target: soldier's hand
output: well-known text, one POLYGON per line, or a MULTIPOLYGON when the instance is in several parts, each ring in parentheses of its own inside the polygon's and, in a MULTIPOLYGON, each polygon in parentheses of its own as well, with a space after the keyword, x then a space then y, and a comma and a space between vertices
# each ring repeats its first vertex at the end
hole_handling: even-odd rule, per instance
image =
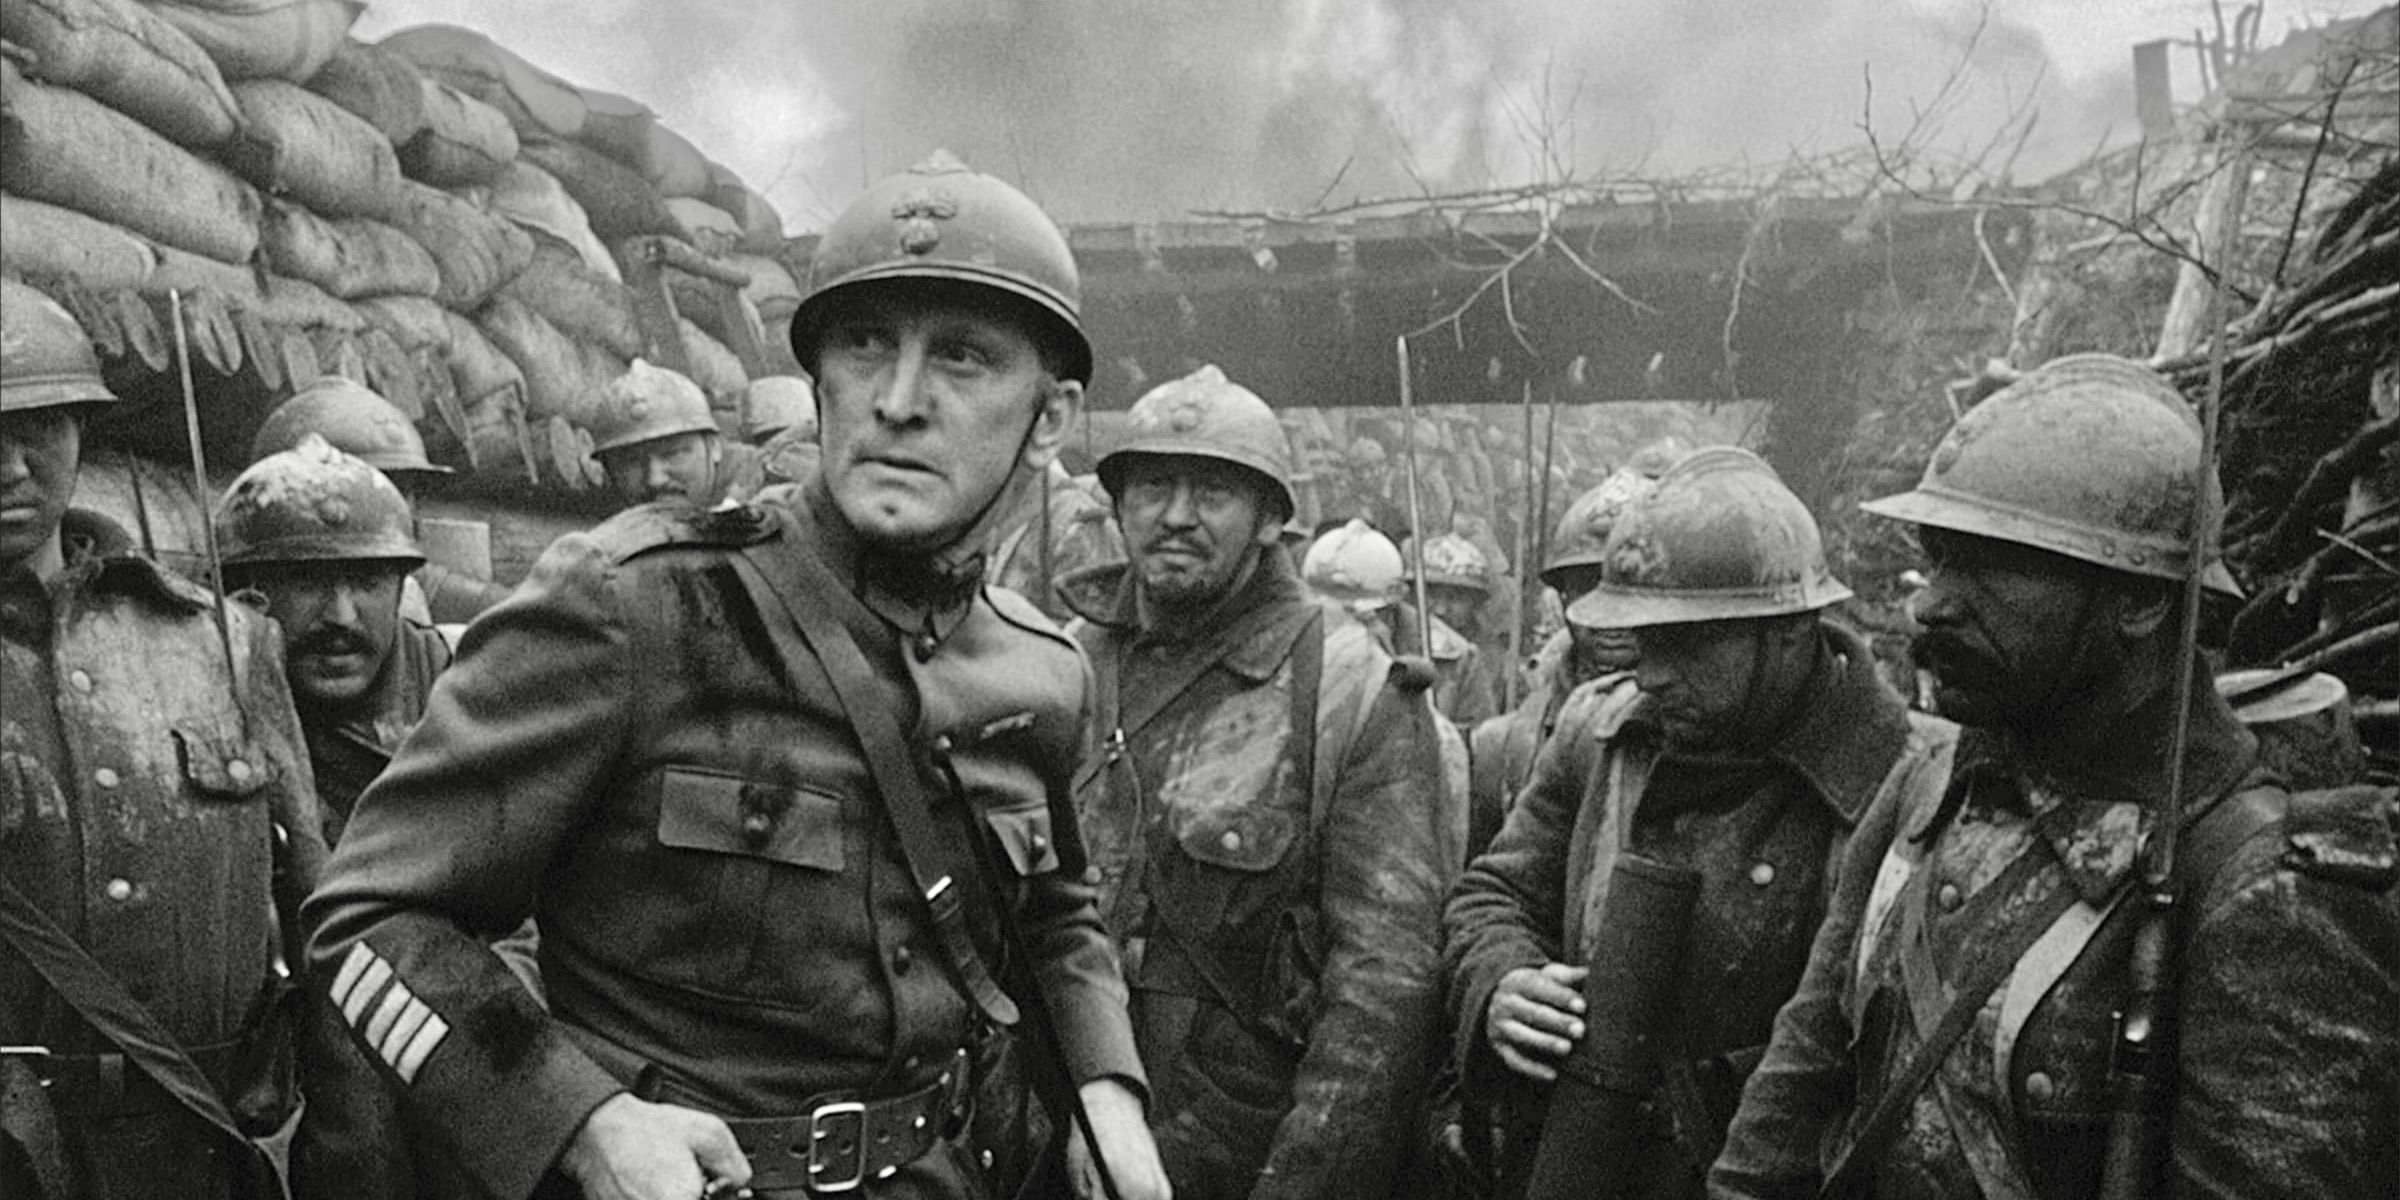
POLYGON ((751 1168, 727 1126, 715 1116, 679 1106, 645 1102, 628 1093, 619 1093, 598 1106, 579 1128, 560 1165, 581 1187, 588 1200, 695 1200, 714 1185, 711 1195, 729 1195, 749 1182, 751 1168))
MULTIPOLYGON (((1117 1078, 1103 1078, 1084 1083, 1079 1089, 1103 1158, 1123 1200, 1171 1200, 1171 1189, 1147 1124, 1141 1099, 1117 1078)), ((1082 1200, 1102 1200, 1106 1197, 1090 1147, 1079 1129, 1067 1142, 1068 1172, 1082 1200)))
POLYGON ((1588 973, 1588 968, 1552 962, 1539 968, 1525 967, 1511 970, 1501 978, 1486 1009, 1485 1038, 1506 1067, 1519 1074, 1544 1083, 1557 1079, 1556 1063, 1564 1058, 1583 1035, 1585 1003, 1578 988, 1588 973))

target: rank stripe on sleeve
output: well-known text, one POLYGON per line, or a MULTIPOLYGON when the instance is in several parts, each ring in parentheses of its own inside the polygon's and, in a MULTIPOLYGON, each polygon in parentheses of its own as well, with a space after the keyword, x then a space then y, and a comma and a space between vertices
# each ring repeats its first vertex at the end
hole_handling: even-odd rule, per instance
POLYGON ((450 1026, 403 983, 386 960, 363 942, 354 944, 338 971, 329 994, 353 1029, 399 1076, 403 1084, 410 1083, 446 1037, 450 1026))

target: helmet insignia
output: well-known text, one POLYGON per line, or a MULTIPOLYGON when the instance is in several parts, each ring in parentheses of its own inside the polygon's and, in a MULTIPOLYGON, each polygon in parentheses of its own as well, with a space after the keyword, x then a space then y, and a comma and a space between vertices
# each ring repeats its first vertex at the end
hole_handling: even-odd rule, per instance
POLYGON ((1169 418, 1171 426, 1175 431, 1187 433, 1197 429, 1203 422, 1205 416, 1202 405, 1197 398, 1187 398, 1175 407, 1169 418))
POLYGON ((892 208, 892 217, 900 223, 899 246, 903 253, 920 256, 931 253, 939 244, 942 232, 936 222, 949 220, 957 215, 958 207, 954 198, 941 189, 925 189, 907 193, 892 208))

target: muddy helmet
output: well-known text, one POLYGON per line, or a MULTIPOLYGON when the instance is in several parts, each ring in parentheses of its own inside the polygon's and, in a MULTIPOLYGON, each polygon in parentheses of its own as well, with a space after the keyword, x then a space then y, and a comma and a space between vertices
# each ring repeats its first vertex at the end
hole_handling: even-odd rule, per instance
POLYGON ((1762 617, 1811 612, 1848 598, 1852 593, 1827 569, 1817 525, 1809 511, 1760 457, 1733 446, 1711 446, 1682 457, 1659 481, 1652 492, 1627 508, 1616 524, 1604 553, 1602 582, 1568 608, 1570 621, 1590 628, 1631 628, 1700 621, 1762 617))
POLYGON ((1598 567, 1604 562, 1604 551, 1613 528, 1625 509, 1655 489, 1655 478, 1631 466, 1619 468, 1600 483, 1576 498, 1563 513, 1549 542, 1541 573, 1544 582, 1555 588, 1560 584, 1555 574, 1580 567, 1598 567))
POLYGON ((840 214, 817 243, 811 274, 811 289, 792 315, 789 337, 797 360, 815 372, 819 341, 842 295, 861 285, 890 280, 943 280, 987 286, 1024 301, 1043 317, 1045 340, 1064 356, 1063 375, 1088 384, 1092 373, 1092 352, 1080 316, 1081 280, 1063 232, 1028 196, 998 178, 973 171, 948 152, 938 150, 915 166, 877 182, 840 214))
POLYGON ((782 431, 796 427, 803 427, 812 439, 817 426, 816 401, 813 388, 805 378, 787 375, 770 375, 751 380, 747 388, 743 435, 750 441, 763 443, 782 431))
POLYGON ((1420 555, 1424 572, 1424 581, 1429 586, 1446 586, 1488 592, 1491 586, 1490 567, 1485 555, 1470 541, 1455 533, 1445 533, 1431 538, 1424 543, 1420 555))
POLYGON ((98 360, 82 327, 66 310, 41 291, 15 280, 0 279, 0 413, 72 405, 112 402, 117 399, 101 379, 98 360))
POLYGON ((1292 456, 1288 436, 1264 399, 1227 379, 1219 368, 1209 364, 1184 377, 1165 383, 1142 396, 1128 412, 1125 441, 1098 461, 1097 474, 1112 496, 1119 495, 1124 470, 1133 458, 1145 456, 1195 456, 1230 462, 1266 479, 1282 506, 1283 520, 1299 509, 1292 483, 1292 456))
POLYGON ((1373 611, 1395 601, 1405 566, 1394 542, 1362 520, 1354 519, 1321 535, 1309 548, 1302 562, 1302 578, 1318 593, 1355 613, 1373 611))
POLYGON ((698 432, 719 433, 705 393, 691 379, 676 371, 635 359, 628 370, 606 386, 592 427, 594 455, 665 437, 698 432))
POLYGON ((245 469, 221 497, 212 518, 223 563, 229 567, 280 563, 366 560, 387 561, 411 570, 426 560, 414 538, 408 501, 382 472, 361 459, 337 449, 318 434, 304 434, 295 448, 270 454, 245 469))
MULTIPOLYGON (((2181 579, 2187 573, 2201 441, 2199 423, 2178 392, 2158 373, 2132 360, 2105 354, 2077 354, 2051 361, 2004 387, 1961 417, 1934 452, 1916 489, 1864 503, 1863 510, 1894 519, 2027 545, 2092 564, 2152 578, 2181 579)), ((2215 529, 2202 581, 2210 591, 2238 598, 2241 591, 2215 555, 2215 529)), ((2208 477, 2211 511, 2222 510, 2214 471, 2208 477)))
POLYGON ((251 442, 250 455, 252 462, 296 447, 305 435, 314 433, 339 450, 357 457, 387 474, 450 474, 450 468, 429 462, 422 439, 407 417, 380 394, 343 376, 329 374, 306 385, 268 415, 251 442))

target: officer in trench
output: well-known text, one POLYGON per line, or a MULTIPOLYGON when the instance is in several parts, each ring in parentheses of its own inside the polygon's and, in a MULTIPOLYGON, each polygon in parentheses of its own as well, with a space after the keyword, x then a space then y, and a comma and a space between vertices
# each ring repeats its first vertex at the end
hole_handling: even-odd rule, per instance
POLYGON ((871 187, 831 225, 816 251, 815 287, 792 318, 793 351, 817 381, 823 460, 811 486, 770 491, 751 506, 646 505, 553 544, 516 595, 478 620, 431 696, 423 722, 361 801, 312 906, 312 971, 414 1110, 450 1138, 469 1173, 494 1194, 685 1200, 747 1188, 761 1196, 985 1197, 987 1157, 966 1138, 978 1045, 1011 1025, 1036 1033, 1097 1140, 1069 1139, 1067 1172, 1091 1196, 1102 1162, 1127 1200, 1165 1197, 1116 959, 1100 923, 1069 791, 1087 695, 1076 646, 1021 600, 981 579, 993 516, 1013 479, 1047 466, 1080 406, 1092 364, 1066 239, 1023 194, 940 153, 871 187), (546 1012, 483 941, 538 913, 546 1012))

